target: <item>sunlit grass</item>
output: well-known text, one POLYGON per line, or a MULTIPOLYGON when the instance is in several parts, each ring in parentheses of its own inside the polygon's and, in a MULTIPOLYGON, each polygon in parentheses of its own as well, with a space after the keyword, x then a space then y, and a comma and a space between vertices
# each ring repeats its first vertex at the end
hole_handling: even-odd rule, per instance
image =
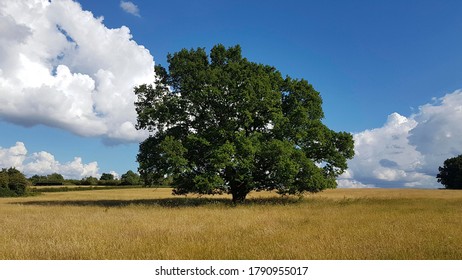
POLYGON ((119 190, 99 190, 45 194, 33 197, 0 199, 0 259, 462 259, 462 191, 437 190, 339 189, 306 196, 302 201, 296 197, 281 199, 273 193, 253 193, 246 204, 235 206, 229 201, 229 197, 172 197, 169 189, 123 189, 119 190))

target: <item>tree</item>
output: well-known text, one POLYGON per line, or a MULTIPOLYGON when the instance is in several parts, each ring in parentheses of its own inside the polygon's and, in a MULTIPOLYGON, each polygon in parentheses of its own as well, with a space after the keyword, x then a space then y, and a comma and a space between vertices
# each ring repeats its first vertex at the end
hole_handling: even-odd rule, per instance
POLYGON ((98 183, 98 179, 94 177, 90 176, 88 177, 82 178, 80 182, 81 182, 81 185, 88 185, 90 186, 99 184, 98 183))
POLYGON ((64 181, 64 177, 60 174, 56 173, 54 173, 44 176, 37 175, 37 174, 31 177, 30 178, 31 183, 36 186, 39 185, 43 185, 52 186, 59 185, 63 185, 64 181))
POLYGON ((100 178, 100 180, 106 181, 113 180, 115 179, 113 174, 105 173, 103 173, 100 178))
POLYGON ((451 158, 445 160, 443 167, 439 167, 439 173, 436 177, 439 183, 443 185, 448 189, 462 189, 462 155, 451 158))
POLYGON ((140 146, 137 158, 140 173, 146 184, 160 183, 167 178, 171 178, 175 194, 197 193, 202 194, 213 194, 230 193, 234 202, 242 202, 251 190, 276 190, 282 194, 300 194, 306 192, 314 192, 336 187, 336 177, 347 169, 346 161, 354 156, 352 135, 345 132, 333 132, 322 123, 323 116, 321 95, 305 80, 298 80, 282 76, 274 67, 250 62, 241 56, 241 47, 237 46, 226 49, 222 44, 212 48, 209 58, 204 48, 183 50, 167 57, 168 71, 158 64, 155 69, 156 76, 154 85, 141 85, 135 88, 136 95, 137 129, 147 129, 152 133, 140 146))
POLYGON ((41 184, 45 182, 46 182, 47 178, 46 176, 41 176, 36 174, 29 178, 29 179, 33 185, 41 184))
POLYGON ((0 188, 7 189, 9 189, 8 184, 9 186, 9 176, 7 170, 8 169, 2 169, 0 172, 0 188))
POLYGON ((58 185, 62 185, 64 181, 64 177, 60 174, 56 173, 51 173, 53 174, 47 175, 47 179, 50 183, 58 185))
POLYGON ((100 180, 96 183, 99 185, 106 186, 116 186, 120 185, 120 180, 114 177, 116 176, 112 175, 114 174, 104 173, 100 176, 100 180))
POLYGON ((0 196, 21 196, 26 194, 27 190, 28 182, 24 175, 21 172, 14 168, 10 168, 8 169, 2 169, 0 172, 0 196))
POLYGON ((131 170, 130 170, 125 173, 126 174, 121 175, 121 185, 139 185, 141 184, 141 180, 139 175, 135 173, 131 170))

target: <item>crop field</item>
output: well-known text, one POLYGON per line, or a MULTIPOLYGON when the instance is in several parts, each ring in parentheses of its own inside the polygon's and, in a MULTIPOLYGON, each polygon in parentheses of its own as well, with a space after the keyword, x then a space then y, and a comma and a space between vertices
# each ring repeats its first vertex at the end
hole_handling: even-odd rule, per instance
POLYGON ((305 196, 301 200, 297 197, 282 198, 272 193, 252 193, 245 204, 233 206, 227 196, 204 197, 190 196, 172 196, 170 189, 137 188, 44 193, 37 196, 17 198, 0 198, 0 259, 335 259, 462 259, 462 191, 440 190, 368 189, 338 189, 305 196))

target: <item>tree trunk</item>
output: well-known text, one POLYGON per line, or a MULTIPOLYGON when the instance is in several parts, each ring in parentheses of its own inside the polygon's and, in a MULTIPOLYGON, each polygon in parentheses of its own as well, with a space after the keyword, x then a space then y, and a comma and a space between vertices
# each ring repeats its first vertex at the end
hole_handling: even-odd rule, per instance
POLYGON ((247 189, 246 185, 245 183, 241 183, 237 185, 231 187, 232 201, 234 204, 243 203, 245 200, 246 196, 249 192, 247 189))

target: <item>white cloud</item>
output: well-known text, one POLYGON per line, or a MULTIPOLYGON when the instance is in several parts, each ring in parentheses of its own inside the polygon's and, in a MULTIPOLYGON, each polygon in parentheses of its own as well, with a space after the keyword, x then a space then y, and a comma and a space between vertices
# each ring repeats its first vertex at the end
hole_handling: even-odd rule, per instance
POLYGON ((17 142, 15 146, 8 148, 4 148, 0 147, 0 168, 4 168, 15 167, 21 166, 26 157, 27 153, 27 150, 22 142, 17 142))
POLYGON ((442 165, 444 160, 457 155, 462 154, 462 132, 461 128, 462 118, 462 90, 458 90, 441 98, 435 100, 434 104, 427 104, 420 107, 418 113, 413 117, 419 124, 409 132, 409 138, 410 144, 414 145, 417 151, 424 155, 424 160, 422 168, 423 172, 430 174, 435 172, 434 166, 442 165))
POLYGON ((81 157, 75 157, 72 161, 64 163, 57 161, 53 155, 44 151, 33 153, 29 155, 24 143, 20 142, 16 142, 15 146, 8 148, 4 148, 0 147, 0 168, 5 168, 14 167, 23 172, 28 177, 32 176, 36 174, 41 175, 46 175, 54 173, 62 174, 66 178, 79 179, 90 176, 99 177, 98 170, 99 170, 97 162, 83 163, 81 157))
POLYGON ((115 171, 111 171, 108 173, 113 175, 115 179, 120 179, 120 175, 116 172, 115 171))
POLYGON ((442 165, 445 159, 456 156, 462 153, 462 131, 460 127, 462 120, 462 89, 435 100, 434 103, 421 106, 416 114, 406 117, 396 113, 391 114, 384 126, 354 134, 356 156, 349 163, 349 172, 338 179, 339 186, 352 186, 358 184, 381 187, 407 187, 430 188, 443 187, 437 182, 435 177, 438 171, 438 166, 442 165))
POLYGON ((120 1, 120 7, 126 12, 135 16, 140 17, 139 9, 137 5, 130 1, 122 1, 124 0, 120 1))
POLYGON ((112 30, 104 26, 102 18, 95 18, 91 12, 83 11, 79 4, 71 0, 55 0, 50 2, 45 0, 27 1, 4 0, 0 5, 0 87, 0 119, 25 126, 31 126, 40 124, 61 128, 82 136, 100 136, 109 143, 130 142, 139 142, 147 136, 147 132, 138 131, 134 128, 136 121, 133 87, 143 83, 152 83, 154 75, 154 60, 147 49, 133 41, 129 29, 124 26, 112 30))
POLYGON ((364 184, 360 182, 353 179, 354 175, 351 169, 347 169, 343 174, 339 176, 337 180, 338 186, 340 188, 374 188, 374 185, 370 184, 364 184))

